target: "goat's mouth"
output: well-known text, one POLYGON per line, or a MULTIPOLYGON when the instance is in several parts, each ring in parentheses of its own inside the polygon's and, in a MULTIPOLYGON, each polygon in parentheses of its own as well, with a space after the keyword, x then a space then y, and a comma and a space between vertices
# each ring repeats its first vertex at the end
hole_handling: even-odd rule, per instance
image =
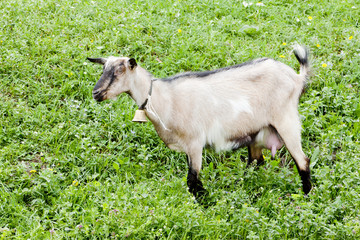
POLYGON ((106 92, 101 90, 94 90, 92 93, 93 99, 94 99, 98 102, 100 102, 104 100, 105 100, 105 98, 106 92))

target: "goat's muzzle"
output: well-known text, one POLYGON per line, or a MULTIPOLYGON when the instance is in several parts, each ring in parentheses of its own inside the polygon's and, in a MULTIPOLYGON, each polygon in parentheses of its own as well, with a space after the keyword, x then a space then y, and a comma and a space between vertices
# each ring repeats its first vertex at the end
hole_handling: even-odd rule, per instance
POLYGON ((103 91, 99 89, 95 89, 92 91, 92 95, 95 100, 99 102, 103 101, 104 99, 105 101, 104 96, 105 95, 104 91, 103 91))

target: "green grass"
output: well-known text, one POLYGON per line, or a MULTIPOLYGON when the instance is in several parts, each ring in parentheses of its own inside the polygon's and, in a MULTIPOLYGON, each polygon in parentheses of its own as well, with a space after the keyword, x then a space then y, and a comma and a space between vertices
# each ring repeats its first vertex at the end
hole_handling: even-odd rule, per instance
POLYGON ((252 5, 245 7, 243 1, 195 0, 155 1, 107 1, 1 0, 0 6, 0 239, 287 239, 358 239, 360 235, 360 178, 359 173, 360 105, 359 93, 360 71, 360 5, 358 1, 263 1, 264 6, 252 5), (205 150, 202 174, 203 183, 217 204, 206 209, 194 202, 194 197, 187 191, 186 180, 187 168, 185 155, 168 150, 155 132, 150 122, 142 125, 131 122, 136 106, 129 97, 123 96, 115 101, 96 103, 91 96, 91 90, 101 74, 101 67, 86 63, 86 57, 131 56, 158 78, 184 71, 197 71, 214 69, 265 56, 279 60, 298 70, 299 65, 291 52, 291 45, 297 42, 306 45, 311 49, 313 73, 307 92, 301 99, 299 109, 303 123, 303 147, 311 162, 314 187, 307 198, 303 197, 300 180, 293 162, 284 148, 273 161, 265 151, 266 165, 258 170, 245 168, 246 164, 240 157, 247 157, 245 149, 232 153, 217 154, 210 150, 205 150))

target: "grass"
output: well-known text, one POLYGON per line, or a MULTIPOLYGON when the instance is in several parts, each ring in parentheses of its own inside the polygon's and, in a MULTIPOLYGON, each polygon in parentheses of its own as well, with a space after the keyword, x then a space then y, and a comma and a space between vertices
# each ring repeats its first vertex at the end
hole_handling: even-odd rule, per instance
POLYGON ((262 6, 256 2, 246 7, 242 1, 192 0, 160 1, 107 1, 1 0, 0 5, 0 143, 0 239, 286 239, 358 239, 360 235, 360 180, 359 171, 360 107, 359 100, 360 60, 359 3, 355 1, 264 1, 262 6), (150 123, 139 125, 131 122, 136 107, 130 98, 124 96, 115 101, 96 103, 91 97, 91 90, 101 74, 101 67, 88 64, 85 57, 131 56, 156 76, 163 77, 180 72, 208 70, 239 63, 259 57, 271 57, 287 64, 298 70, 299 65, 290 50, 295 42, 307 45, 311 49, 313 73, 307 92, 301 99, 299 109, 303 123, 303 147, 311 162, 314 187, 308 197, 303 196, 300 179, 288 153, 284 149, 271 161, 269 152, 265 152, 266 166, 257 170, 245 168, 246 149, 233 153, 216 153, 206 149, 201 177, 216 205, 205 209, 194 201, 186 186, 187 169, 185 155, 168 150, 158 137, 150 123))

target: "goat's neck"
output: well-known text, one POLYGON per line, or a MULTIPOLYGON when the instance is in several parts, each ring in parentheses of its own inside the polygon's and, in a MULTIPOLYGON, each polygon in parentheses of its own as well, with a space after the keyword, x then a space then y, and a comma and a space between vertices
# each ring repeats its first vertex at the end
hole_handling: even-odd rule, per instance
POLYGON ((141 106, 145 101, 147 99, 151 83, 152 78, 153 78, 151 74, 147 71, 139 66, 138 66, 136 70, 135 76, 130 81, 130 89, 129 93, 130 95, 134 100, 138 106, 141 106))

